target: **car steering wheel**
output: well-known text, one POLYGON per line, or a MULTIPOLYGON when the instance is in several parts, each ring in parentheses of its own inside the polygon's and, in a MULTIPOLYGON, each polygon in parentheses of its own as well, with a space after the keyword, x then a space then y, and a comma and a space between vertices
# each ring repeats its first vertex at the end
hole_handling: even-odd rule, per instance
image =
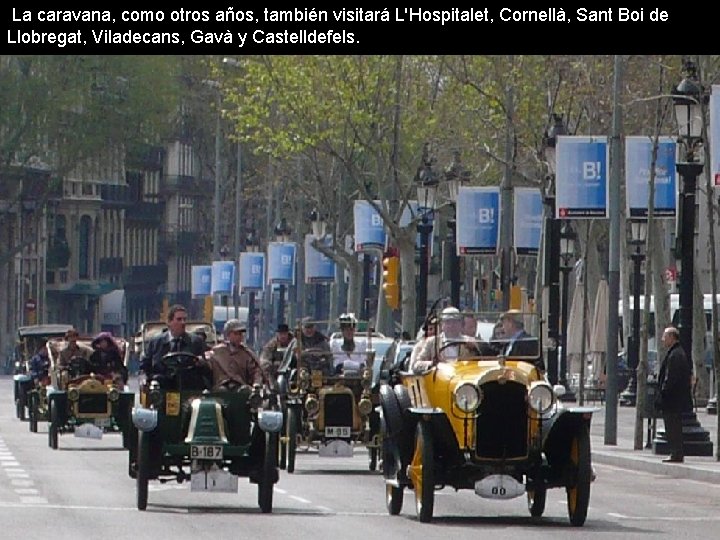
POLYGON ((161 361, 164 367, 170 371, 175 371, 188 370, 197 366, 197 358, 193 353, 182 351, 180 352, 172 352, 163 356, 161 361))

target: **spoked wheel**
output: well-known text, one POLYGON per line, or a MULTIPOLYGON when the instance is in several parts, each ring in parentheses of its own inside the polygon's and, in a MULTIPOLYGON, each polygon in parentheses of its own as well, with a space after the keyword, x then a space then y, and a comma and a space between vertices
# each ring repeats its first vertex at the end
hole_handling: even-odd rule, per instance
POLYGON ((29 417, 29 426, 30 432, 37 433, 38 427, 39 401, 39 397, 37 393, 34 392, 30 394, 29 399, 28 413, 29 417))
POLYGON ((50 406, 50 421, 48 430, 49 444, 50 448, 54 449, 58 449, 59 418, 59 412, 57 403, 52 403, 50 406))
POLYGON ((288 414, 287 409, 284 415, 284 419, 285 425, 283 426, 283 430, 282 435, 279 439, 279 445, 278 465, 281 470, 285 470, 287 466, 288 443, 287 438, 287 430, 288 414))
POLYGON ((541 517, 544 513, 546 502, 547 489, 544 487, 538 487, 533 489, 528 489, 527 494, 528 507, 531 517, 541 517))
POLYGON ((142 511, 146 510, 148 501, 148 488, 150 472, 150 435, 144 432, 139 432, 137 463, 136 480, 136 490, 137 508, 142 511))
POLYGON ((414 453, 409 468, 409 475, 415 492, 416 512, 420 522, 431 522, 433 514, 435 478, 434 469, 434 444, 429 426, 425 422, 420 422, 417 427, 414 453))
POLYGON ((583 525, 586 519, 590 495, 590 487, 592 476, 590 438, 588 428, 584 425, 574 437, 571 442, 569 467, 571 467, 570 481, 566 488, 569 519, 571 524, 578 527, 583 525))
POLYGON ((278 448, 278 433, 265 433, 265 447, 264 462, 261 482, 258 485, 258 503, 260 508, 263 513, 272 513, 273 489, 276 471, 278 448))
POLYGON ((16 402, 16 417, 22 421, 26 419, 25 411, 27 398, 25 392, 21 389, 18 395, 18 398, 16 402))
POLYGON ((294 473, 295 467, 297 448, 297 443, 298 427, 301 421, 299 408, 295 407, 290 407, 288 413, 287 436, 287 473, 294 473))

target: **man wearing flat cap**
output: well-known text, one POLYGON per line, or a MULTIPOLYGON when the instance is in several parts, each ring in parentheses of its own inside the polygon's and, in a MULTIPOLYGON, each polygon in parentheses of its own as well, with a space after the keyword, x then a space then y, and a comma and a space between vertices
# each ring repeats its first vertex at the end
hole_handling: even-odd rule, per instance
POLYGON ((245 345, 244 340, 247 326, 238 319, 229 319, 224 326, 223 333, 225 337, 225 342, 217 345, 208 353, 206 363, 212 370, 213 390, 236 390, 245 385, 264 384, 264 376, 259 361, 253 351, 245 345))
POLYGON ((82 343, 78 343, 79 333, 75 328, 71 328, 65 333, 66 346, 60 351, 59 358, 59 367, 68 367, 70 364, 70 360, 74 357, 80 357, 86 360, 88 360, 93 352, 92 348, 82 343))
POLYGON ((284 323, 280 323, 276 330, 276 335, 263 346, 260 356, 260 364, 266 377, 270 381, 275 381, 277 374, 277 370, 281 363, 286 349, 289 345, 292 338, 288 325, 284 323))
POLYGON ((449 362, 480 355, 480 350, 477 343, 472 339, 462 334, 463 322, 462 313, 456 308, 451 306, 445 308, 440 314, 440 333, 425 340, 411 365, 412 372, 423 373, 438 362, 449 362))
POLYGON ((309 317, 304 317, 301 322, 302 326, 302 330, 301 341, 303 349, 320 349, 330 351, 329 342, 328 338, 317 329, 314 321, 309 317))

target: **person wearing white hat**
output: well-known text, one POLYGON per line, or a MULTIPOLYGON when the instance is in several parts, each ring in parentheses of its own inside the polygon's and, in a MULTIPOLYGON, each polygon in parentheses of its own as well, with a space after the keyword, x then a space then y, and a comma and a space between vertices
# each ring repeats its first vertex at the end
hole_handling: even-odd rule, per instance
POLYGON ((411 371, 418 373, 424 372, 438 362, 451 362, 460 359, 481 355, 477 344, 473 340, 462 334, 463 324, 463 314, 455 307, 450 306, 443 309, 439 316, 441 333, 425 340, 411 365, 411 371))
POLYGON ((357 321, 353 313, 343 313, 339 318, 339 324, 342 335, 342 340, 334 340, 331 344, 331 350, 333 354, 334 366, 335 372, 358 371, 366 366, 367 361, 366 344, 355 340, 355 332, 357 321))

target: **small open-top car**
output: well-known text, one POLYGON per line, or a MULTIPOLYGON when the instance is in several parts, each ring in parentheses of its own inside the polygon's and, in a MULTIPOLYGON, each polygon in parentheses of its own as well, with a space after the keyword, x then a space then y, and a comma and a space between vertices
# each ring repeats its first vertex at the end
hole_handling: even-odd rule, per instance
POLYGON ((372 347, 372 338, 368 337, 367 346, 363 352, 353 353, 355 360, 342 362, 349 355, 317 349, 303 349, 298 335, 287 349, 283 363, 278 370, 278 385, 283 408, 286 412, 285 430, 281 439, 280 466, 291 473, 295 471, 296 453, 299 446, 317 447, 320 457, 352 457, 354 445, 364 445, 369 449, 370 471, 377 468, 380 445, 379 434, 379 415, 374 409, 374 402, 371 390, 373 379, 373 367, 375 352, 372 347))
MULTIPOLYGON (((59 434, 72 433, 77 437, 101 439, 104 433, 113 432, 121 432, 124 448, 130 448, 132 432, 131 413, 135 400, 135 394, 128 388, 122 372, 100 371, 93 366, 86 356, 80 355, 64 358, 62 352, 66 345, 65 341, 59 338, 48 341, 51 364, 51 383, 46 389, 47 404, 38 400, 37 416, 47 418, 49 422, 48 433, 50 448, 58 449, 59 434)), ((120 351, 121 358, 126 358, 125 350, 129 345, 123 338, 109 338, 114 340, 120 351)), ((78 339, 78 343, 88 347, 93 339, 85 337, 78 339)))
POLYGON ((508 311, 500 317, 511 317, 515 327, 506 322, 504 335, 496 336, 489 343, 461 335, 457 309, 451 308, 445 320, 441 313, 437 337, 427 338, 409 369, 398 374, 396 386, 385 385, 380 389, 383 438, 383 472, 385 480, 387 509, 392 516, 401 512, 405 487, 414 490, 416 513, 421 522, 432 520, 435 491, 444 487, 473 490, 480 498, 507 499, 527 495, 530 516, 543 516, 548 488, 566 489, 569 519, 573 526, 582 526, 586 520, 592 478, 589 429, 593 408, 567 408, 557 398, 564 392, 561 386, 552 387, 545 378, 540 355, 541 343, 524 329, 537 331, 533 316, 508 311))
POLYGON ((258 505, 263 513, 272 512, 273 486, 278 480, 277 458, 279 433, 282 427, 282 414, 277 404, 277 395, 269 388, 241 386, 235 391, 210 391, 205 389, 195 355, 185 352, 172 352, 161 358, 163 375, 150 377, 140 387, 140 403, 133 411, 133 422, 139 436, 129 452, 129 475, 136 480, 137 509, 145 510, 148 503, 148 486, 150 480, 183 482, 190 481, 191 491, 208 492, 238 492, 238 477, 246 477, 258 486, 258 505))
POLYGON ((15 351, 15 367, 13 379, 14 383, 14 400, 17 418, 25 420, 29 402, 29 395, 35 384, 30 369, 30 359, 39 349, 41 345, 51 338, 62 337, 73 326, 68 324, 43 324, 19 327, 17 331, 17 341, 15 351))

